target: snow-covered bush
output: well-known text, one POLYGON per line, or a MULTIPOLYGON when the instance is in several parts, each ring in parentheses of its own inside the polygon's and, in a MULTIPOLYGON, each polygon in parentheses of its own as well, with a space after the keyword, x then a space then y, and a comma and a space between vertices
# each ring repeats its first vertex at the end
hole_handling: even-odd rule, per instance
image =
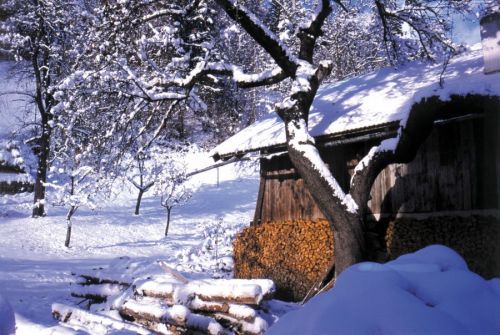
POLYGON ((9 303, 0 295, 0 335, 8 335, 15 334, 15 318, 13 310, 9 303))
POLYGON ((236 234, 241 227, 235 227, 233 222, 226 221, 222 218, 209 220, 199 223, 203 228, 203 242, 197 246, 184 249, 178 252, 176 256, 179 260, 177 267, 178 271, 199 272, 207 273, 214 278, 230 277, 233 269, 232 246, 233 241, 236 234))
POLYGON ((352 334, 500 334, 500 279, 486 280, 476 274, 469 271, 465 262, 455 251, 443 246, 433 245, 411 254, 404 255, 393 261, 383 264, 367 262, 354 265, 341 274, 332 290, 315 297, 302 308, 285 315, 267 334, 313 334, 317 335, 352 334))
POLYGON ((66 216, 67 230, 65 246, 69 247, 71 236, 71 232, 72 224, 71 220, 73 216, 80 207, 86 207, 92 210, 96 208, 98 204, 103 202, 105 198, 111 194, 112 180, 103 175, 92 165, 83 164, 80 160, 78 155, 64 155, 55 159, 49 173, 49 182, 46 184, 51 191, 54 198, 53 204, 56 206, 63 206, 69 209, 66 216))

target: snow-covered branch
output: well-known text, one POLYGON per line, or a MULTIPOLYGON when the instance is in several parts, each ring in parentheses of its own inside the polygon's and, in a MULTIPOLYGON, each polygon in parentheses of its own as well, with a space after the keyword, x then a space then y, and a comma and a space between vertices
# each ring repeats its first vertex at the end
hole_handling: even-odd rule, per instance
POLYGON ((321 0, 318 4, 316 11, 313 17, 309 23, 299 30, 298 36, 300 40, 300 45, 299 58, 308 62, 312 64, 314 50, 316 43, 317 38, 322 34, 321 28, 332 10, 331 4, 329 0, 321 0))
POLYGON ((292 54, 290 50, 283 44, 277 36, 273 33, 254 15, 245 8, 232 0, 215 0, 222 8, 234 21, 239 23, 245 30, 274 60, 288 76, 294 76, 296 70, 298 66, 296 58, 292 54))

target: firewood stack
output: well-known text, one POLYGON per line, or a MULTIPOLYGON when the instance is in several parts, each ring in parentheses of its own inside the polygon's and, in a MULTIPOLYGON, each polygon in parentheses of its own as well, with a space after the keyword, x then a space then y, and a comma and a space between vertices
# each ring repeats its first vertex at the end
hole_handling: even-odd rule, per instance
POLYGON ((301 301, 306 295, 312 286, 321 278, 328 266, 333 256, 333 235, 327 220, 312 221, 272 222, 250 226, 238 234, 234 242, 234 274, 236 278, 270 278, 276 283, 277 289, 276 296, 280 299, 291 301, 301 301))
POLYGON ((89 312, 76 308, 59 304, 52 305, 53 316, 60 321, 87 325, 95 322, 108 324, 115 329, 122 327, 128 328, 135 327, 161 334, 209 334, 213 335, 236 334, 261 335, 267 330, 268 324, 264 318, 261 309, 264 303, 272 298, 275 290, 274 284, 271 280, 261 279, 250 280, 238 279, 220 279, 188 280, 174 270, 165 267, 163 273, 139 277, 129 283, 124 281, 124 276, 119 281, 116 276, 100 277, 93 275, 79 275, 79 284, 73 289, 72 296, 81 297, 100 304, 92 307, 94 312, 89 312), (117 321, 115 317, 112 323, 106 318, 113 310, 117 311, 123 320, 117 321))
POLYGON ((390 259, 394 259, 403 254, 413 252, 431 244, 443 244, 457 251, 466 261, 471 270, 487 278, 500 276, 500 225, 497 218, 481 216, 463 217, 446 217, 442 216, 420 220, 405 218, 400 218, 390 222, 386 236, 387 251, 390 259))
POLYGON ((87 303, 87 308, 95 304, 101 304, 107 302, 109 297, 116 296, 126 290, 130 285, 130 283, 107 277, 98 277, 94 275, 86 274, 81 274, 77 276, 76 285, 72 285, 71 296, 84 299, 87 303))

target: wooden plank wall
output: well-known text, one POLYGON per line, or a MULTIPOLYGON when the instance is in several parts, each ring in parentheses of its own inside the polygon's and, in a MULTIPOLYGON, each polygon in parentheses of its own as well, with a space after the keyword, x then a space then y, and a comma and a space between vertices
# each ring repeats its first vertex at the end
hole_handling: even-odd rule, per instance
POLYGON ((499 208, 499 195, 498 186, 499 182, 498 165, 498 135, 497 131, 486 131, 486 125, 487 119, 477 119, 451 123, 436 127, 420 149, 413 161, 408 164, 394 164, 389 166, 379 174, 373 186, 369 206, 373 214, 420 213, 447 211, 466 211, 499 208))
MULTIPOLYGON (((280 221, 285 221, 299 219, 307 220, 324 218, 324 216, 317 206, 311 195, 304 185, 303 181, 295 171, 287 155, 283 155, 261 160, 261 177, 265 182, 260 192, 263 192, 262 201, 262 205, 257 204, 257 212, 255 216, 254 222, 280 221)), ((369 142, 320 149, 320 154, 330 167, 343 189, 347 190, 350 178, 354 168, 359 160, 369 149, 375 143, 369 142)), ((259 194, 259 201, 261 197, 259 194)))
MULTIPOLYGON (((420 149, 413 161, 408 164, 394 164, 387 167, 377 178, 372 189, 369 207, 373 214, 428 213, 442 211, 466 211, 478 209, 500 209, 500 138, 499 134, 500 124, 497 112, 483 118, 453 122, 441 125, 437 125, 420 149)), ((260 218, 260 222, 293 220, 298 219, 304 220, 324 218, 302 181, 295 172, 286 154, 280 156, 261 160, 261 176, 265 181, 263 188, 262 205, 255 217, 260 218)), ((354 167, 374 143, 353 144, 322 149, 321 153, 338 179, 342 187, 346 190, 354 167)))

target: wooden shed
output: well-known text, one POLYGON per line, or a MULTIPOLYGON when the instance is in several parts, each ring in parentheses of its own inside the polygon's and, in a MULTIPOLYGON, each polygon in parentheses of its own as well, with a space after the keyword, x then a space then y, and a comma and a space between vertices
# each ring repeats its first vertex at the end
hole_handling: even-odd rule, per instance
MULTIPOLYGON (((355 167, 371 148, 386 139, 395 137, 406 125, 409 118, 418 118, 419 113, 433 113, 434 127, 410 163, 389 165, 378 176, 372 188, 367 219, 373 223, 374 230, 379 232, 386 244, 388 259, 433 243, 447 244, 463 254, 473 269, 488 277, 500 275, 500 123, 500 73, 484 75, 480 49, 453 59, 441 77, 442 66, 419 63, 411 64, 401 69, 387 69, 327 86, 319 91, 310 114, 309 126, 321 155, 344 190, 348 191, 350 179, 355 167)), ((318 220, 324 218, 287 156, 283 124, 275 115, 269 115, 225 141, 212 151, 215 159, 227 159, 256 151, 260 152, 260 186, 253 223, 318 220)))

